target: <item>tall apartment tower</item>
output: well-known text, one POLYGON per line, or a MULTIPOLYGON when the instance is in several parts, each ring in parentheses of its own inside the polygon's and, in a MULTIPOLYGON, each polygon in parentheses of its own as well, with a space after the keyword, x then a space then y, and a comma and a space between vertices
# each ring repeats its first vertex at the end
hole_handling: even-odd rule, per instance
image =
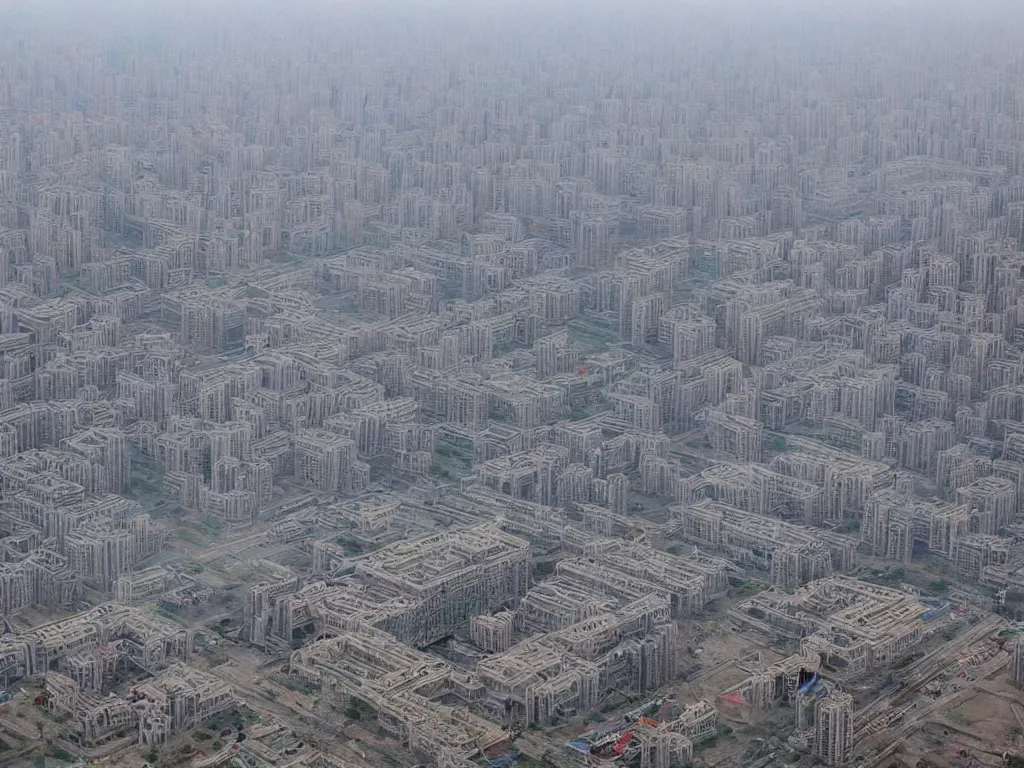
POLYGON ((816 705, 814 751, 815 756, 830 766, 843 766, 849 761, 853 744, 854 705, 852 695, 836 692, 820 700, 816 705))
POLYGON ((1012 650, 1011 665, 1011 678, 1014 684, 1019 687, 1024 687, 1024 638, 1018 638, 1015 642, 1012 650))

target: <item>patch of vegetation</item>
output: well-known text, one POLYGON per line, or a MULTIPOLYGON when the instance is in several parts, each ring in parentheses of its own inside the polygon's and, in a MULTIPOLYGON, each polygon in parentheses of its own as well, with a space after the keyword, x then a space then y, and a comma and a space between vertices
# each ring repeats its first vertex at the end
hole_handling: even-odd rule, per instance
POLYGON ((358 712, 360 717, 367 719, 371 719, 377 716, 377 711, 366 702, 356 697, 350 697, 349 704, 349 709, 354 709, 358 712))
POLYGON ((430 475, 444 479, 451 479, 451 473, 447 470, 443 469, 439 463, 435 462, 429 466, 428 472, 430 475))
POLYGON ((539 760, 525 755, 521 755, 520 758, 516 764, 517 768, 547 768, 551 765, 546 761, 539 760))
POLYGON ((695 751, 701 751, 709 749, 716 747, 718 743, 719 735, 717 734, 713 736, 702 742, 698 745, 695 745, 695 751))
POLYGON ((195 532, 185 527, 177 528, 176 534, 178 538, 187 543, 192 544, 202 544, 201 540, 195 532))
POLYGON ((582 420, 586 418, 586 414, 584 410, 576 408, 572 410, 569 417, 571 421, 578 421, 582 420))
POLYGON ((354 720, 361 720, 361 715, 358 709, 353 707, 347 707, 343 713, 347 718, 354 720))
POLYGON ((762 588, 757 582, 747 579, 729 578, 729 584, 731 596, 738 598, 743 598, 752 596, 760 592, 762 588))
POLYGON ((879 583, 899 583, 905 580, 906 576, 905 569, 901 567, 887 569, 871 569, 869 573, 859 577, 863 580, 879 583))
POLYGON ((928 590, 936 594, 947 594, 951 585, 946 579, 939 579, 928 583, 928 590))
POLYGON ((221 533, 224 527, 224 523, 221 519, 211 516, 204 518, 202 523, 202 527, 205 532, 210 535, 215 536, 221 533))
MULTIPOLYGON (((309 695, 317 692, 320 689, 314 684, 291 677, 283 677, 281 678, 275 678, 274 682, 294 691, 309 695)), ((244 725, 241 719, 237 719, 235 727, 240 730, 244 725)))
POLYGON ((156 763, 159 757, 159 751, 155 748, 151 748, 146 755, 146 761, 152 764, 156 763))

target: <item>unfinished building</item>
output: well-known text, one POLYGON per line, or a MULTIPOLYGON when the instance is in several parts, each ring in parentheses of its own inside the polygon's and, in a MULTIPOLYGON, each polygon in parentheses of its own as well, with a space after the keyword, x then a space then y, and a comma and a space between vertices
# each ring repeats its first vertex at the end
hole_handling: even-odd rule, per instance
POLYGON ((571 739, 567 745, 571 751, 569 765, 598 765, 608 761, 617 760, 627 764, 638 764, 643 768, 667 768, 693 760, 694 745, 713 739, 718 733, 718 711, 705 700, 700 700, 691 705, 685 706, 666 696, 647 702, 624 714, 620 722, 608 721, 600 728, 571 739))
POLYGON ((906 563, 910 562, 916 545, 925 546, 930 552, 955 561, 972 525, 972 513, 968 504, 918 499, 908 492, 892 488, 878 491, 872 494, 865 507, 861 523, 861 540, 870 545, 872 553, 877 556, 906 563))
POLYGON ((557 446, 543 445, 529 452, 496 458, 474 467, 476 481, 486 488, 521 499, 553 507, 556 501, 557 480, 569 464, 569 450, 557 446))
POLYGON ((635 542, 617 539, 599 539, 584 546, 584 556, 564 559, 556 565, 556 576, 583 589, 623 601, 635 600, 647 594, 664 596, 668 599, 674 616, 684 616, 698 612, 708 603, 725 594, 728 588, 728 574, 732 567, 727 561, 694 553, 687 557, 675 555, 635 542))
MULTIPOLYGON (((293 633, 314 626, 319 633, 365 626, 386 630, 408 645, 422 647, 454 634, 467 632, 471 617, 516 606, 529 587, 530 543, 504 532, 496 523, 486 523, 416 539, 392 543, 370 554, 347 560, 353 571, 330 584, 312 583, 299 590, 281 587, 268 606, 268 632, 290 643, 293 633)), ((322 561, 329 555, 320 552, 322 561)))
POLYGON ((796 587, 817 579, 851 570, 856 562, 856 540, 841 534, 786 522, 745 511, 711 499, 703 499, 690 504, 673 506, 671 510, 679 521, 678 535, 685 540, 726 556, 733 562, 754 572, 767 573, 771 584, 786 587, 796 587))
POLYGON ((707 702, 702 700, 683 708, 677 717, 654 725, 642 723, 635 733, 635 740, 639 740, 639 758, 641 768, 670 768, 674 765, 687 763, 692 760, 694 746, 715 737, 718 732, 718 712, 707 702))
POLYGON ((529 587, 529 543, 505 533, 491 523, 478 526, 412 541, 395 543, 369 555, 357 563, 354 578, 373 593, 383 596, 400 596, 414 606, 407 614, 390 622, 389 630, 404 642, 421 647, 447 636, 466 626, 472 615, 492 612, 517 603, 529 587))
POLYGON ((124 574, 115 579, 112 591, 114 599, 118 602, 130 605, 135 605, 153 599, 165 591, 172 581, 172 576, 163 566, 154 566, 142 570, 124 574))
POLYGON ((147 515, 143 514, 131 518, 120 525, 106 521, 83 524, 65 538, 64 544, 69 566, 89 585, 106 592, 112 591, 115 580, 142 561, 156 554, 161 550, 166 532, 147 515))
POLYGON ((139 609, 115 603, 107 603, 68 618, 36 626, 30 631, 13 637, 20 641, 17 645, 25 655, 17 664, 26 677, 43 677, 52 669, 67 674, 72 667, 93 669, 78 681, 84 684, 85 679, 100 679, 109 674, 109 665, 123 661, 151 673, 177 660, 188 661, 194 646, 194 632, 177 624, 139 609), (108 646, 116 650, 116 654, 91 655, 95 649, 108 646))
POLYGON ((740 625, 771 636, 779 635, 801 641, 802 647, 820 655, 823 664, 832 674, 847 677, 889 665, 908 652, 924 637, 926 617, 932 616, 929 607, 905 592, 841 576, 810 582, 791 594, 770 589, 729 609, 729 616, 740 625))
POLYGON ((484 690, 479 681, 439 659, 408 647, 388 634, 367 627, 318 641, 293 653, 289 662, 290 672, 303 680, 320 686, 324 696, 338 708, 347 708, 353 698, 367 703, 376 713, 378 721, 385 731, 408 742, 412 752, 425 754, 442 764, 446 755, 465 761, 508 739, 508 735, 500 726, 494 725, 468 711, 464 704, 481 699, 484 690), (461 700, 464 705, 453 707, 440 702, 452 698, 461 700))
POLYGON ((620 688, 637 693, 647 692, 670 680, 674 674, 676 627, 670 620, 667 598, 650 595, 616 611, 593 616, 559 630, 525 639, 504 652, 479 661, 476 672, 487 689, 487 703, 496 718, 506 717, 524 725, 547 724, 558 718, 591 712, 601 704, 609 689, 620 688))
POLYGON ((849 693, 835 692, 818 700, 815 705, 814 721, 815 731, 813 749, 814 755, 828 766, 844 766, 851 760, 854 743, 854 700, 849 693))
POLYGON ((728 576, 736 570, 727 560, 700 552, 695 548, 688 553, 678 555, 652 547, 648 541, 634 537, 629 539, 599 540, 587 546, 584 550, 585 555, 603 559, 612 566, 632 575, 649 578, 671 590, 673 612, 679 616, 699 612, 709 603, 725 595, 728 590, 728 576), (697 591, 692 591, 689 585, 694 584, 694 579, 698 585, 697 591))
POLYGON ((386 632, 367 627, 351 631, 342 631, 332 637, 319 640, 293 652, 289 660, 289 673, 321 687, 325 696, 341 707, 347 707, 349 698, 355 696, 375 706, 390 697, 405 697, 411 693, 433 698, 460 691, 467 698, 479 697, 479 686, 464 686, 465 679, 452 667, 441 659, 410 647, 386 632))
POLYGON ((196 728, 206 719, 234 705, 237 700, 230 687, 220 679, 210 676, 182 663, 174 663, 155 678, 134 688, 130 698, 133 708, 139 712, 138 728, 138 742, 143 745, 159 746, 175 735, 196 728))
POLYGON ((102 695, 101 691, 83 689, 73 678, 54 672, 48 672, 44 684, 46 708, 49 712, 65 723, 70 743, 93 749, 121 740, 134 744, 138 741, 139 712, 127 699, 102 695))
POLYGON ((744 680, 726 689, 721 695, 722 702, 731 707, 761 711, 770 709, 783 702, 795 702, 799 688, 820 670, 823 661, 813 649, 806 648, 795 654, 771 663, 765 663, 759 651, 750 658, 741 660, 736 666, 749 674, 744 680))
POLYGON ((348 438, 320 430, 306 430, 294 438, 294 475, 297 482, 318 490, 352 494, 364 491, 369 483, 369 466, 358 460, 355 442, 348 438))
MULTIPOLYGON (((362 548, 370 549, 385 543, 396 535, 391 527, 401 506, 401 499, 383 494, 376 494, 371 497, 349 501, 331 503, 320 507, 316 511, 316 523, 321 527, 334 530, 347 537, 362 548)), ((314 570, 318 570, 315 563, 314 570)))
MULTIPOLYGON (((284 596, 293 594, 299 589, 300 578, 284 567, 268 561, 262 561, 257 565, 265 578, 249 587, 243 612, 243 624, 246 629, 250 643, 259 648, 266 648, 275 636, 274 629, 275 608, 278 600, 284 596)), ((291 644, 291 635, 277 639, 282 644, 291 644)))
POLYGON ((530 634, 542 633, 560 630, 596 615, 612 612, 623 603, 613 596, 593 592, 570 578, 555 576, 538 583, 527 592, 514 615, 517 627, 530 634))
POLYGON ((680 502, 689 504, 705 498, 716 500, 752 513, 779 518, 791 522, 810 524, 822 519, 824 501, 822 488, 812 483, 775 472, 761 465, 716 464, 694 476, 682 479, 677 483, 673 493, 680 502))

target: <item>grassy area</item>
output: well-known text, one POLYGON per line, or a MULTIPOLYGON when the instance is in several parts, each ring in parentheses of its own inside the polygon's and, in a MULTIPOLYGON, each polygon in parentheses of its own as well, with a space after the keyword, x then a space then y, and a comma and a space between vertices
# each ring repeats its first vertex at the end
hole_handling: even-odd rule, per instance
POLYGON ((198 534, 189 528, 185 527, 179 527, 176 531, 177 537, 188 544, 200 545, 204 543, 198 534))
POLYGON ((731 598, 738 599, 742 599, 750 597, 759 593, 764 589, 763 585, 749 579, 729 578, 729 593, 731 598))
POLYGON ((213 536, 217 536, 224 530, 224 522, 218 518, 210 516, 205 518, 201 523, 201 527, 204 533, 213 536))

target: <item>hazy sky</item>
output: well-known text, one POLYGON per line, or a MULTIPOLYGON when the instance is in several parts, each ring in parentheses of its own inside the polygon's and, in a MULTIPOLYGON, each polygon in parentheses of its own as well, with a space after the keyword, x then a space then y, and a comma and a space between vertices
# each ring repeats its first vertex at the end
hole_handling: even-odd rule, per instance
MULTIPOLYGON (((480 35, 497 34, 505 40, 531 30, 548 31, 561 30, 585 46, 588 35, 600 33, 605 38, 629 32, 636 39, 650 33, 664 44, 678 36, 678 45, 708 42, 703 33, 717 29, 736 30, 759 41, 770 40, 773 28, 781 35, 770 44, 798 45, 803 40, 821 43, 837 36, 855 47, 863 40, 865 48, 912 43, 930 45, 935 32, 969 38, 971 47, 982 43, 976 35, 989 34, 1004 38, 1024 27, 1024 0, 807 0, 627 0, 455 0, 176 0, 172 4, 147 0, 0 0, 0 45, 14 37, 71 38, 109 34, 131 39, 140 34, 182 29, 195 30, 197 38, 223 30, 245 38, 246 30, 288 34, 288 40, 311 31, 309 41, 339 25, 339 32, 371 24, 375 30, 385 31, 390 20, 418 28, 419 37, 437 37, 446 41, 457 39, 461 30, 478 30, 480 35)), ((173 43, 188 46, 190 37, 178 34, 173 43)))
POLYGON ((0 0, 0 11, 60 16, 72 12, 76 15, 114 17, 124 14, 140 17, 172 16, 181 18, 193 13, 228 15, 241 22, 257 13, 279 12, 293 17, 302 11, 336 15, 372 9, 379 15, 447 11, 469 16, 496 13, 520 15, 537 13, 567 18, 574 15, 576 21, 593 20, 599 15, 625 15, 636 18, 645 13, 658 12, 681 16, 695 9, 712 12, 724 22, 747 16, 770 17, 775 14, 808 13, 818 16, 848 17, 854 14, 884 25, 895 13, 915 12, 922 22, 941 13, 972 17, 982 20, 988 17, 995 23, 1005 23, 1005 17, 992 18, 993 12, 1020 12, 1020 0, 858 0, 662 0, 631 0, 627 3, 613 0, 179 0, 173 3, 157 3, 150 0, 0 0))

